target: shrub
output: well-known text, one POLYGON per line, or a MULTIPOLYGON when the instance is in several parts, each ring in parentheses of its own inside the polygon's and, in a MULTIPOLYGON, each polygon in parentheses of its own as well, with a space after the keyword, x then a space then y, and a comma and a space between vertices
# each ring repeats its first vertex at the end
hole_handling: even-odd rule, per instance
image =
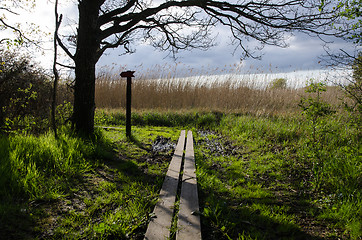
POLYGON ((350 104, 346 104, 347 110, 353 114, 358 125, 362 122, 362 52, 360 52, 358 56, 354 61, 352 65, 353 74, 352 76, 352 80, 349 85, 348 84, 345 88, 345 93, 346 91, 348 97, 352 100, 350 104))
POLYGON ((28 56, 22 56, 18 53, 6 51, 0 49, 1 62, 0 83, 0 130, 5 131, 21 129, 27 128, 30 125, 39 131, 39 127, 44 127, 44 120, 47 121, 49 114, 51 94, 51 82, 49 77, 42 68, 36 67, 31 63, 32 59, 28 56))
POLYGON ((275 79, 271 82, 270 87, 272 89, 286 89, 287 85, 287 80, 284 78, 278 78, 276 79, 275 79))

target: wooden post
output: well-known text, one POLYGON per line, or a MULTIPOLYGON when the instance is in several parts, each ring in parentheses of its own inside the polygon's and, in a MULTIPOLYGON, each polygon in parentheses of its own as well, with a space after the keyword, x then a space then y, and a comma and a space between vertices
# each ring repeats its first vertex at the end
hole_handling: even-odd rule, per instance
POLYGON ((135 71, 126 71, 128 72, 123 72, 121 73, 121 77, 125 77, 127 78, 127 82, 126 101, 126 135, 129 139, 131 136, 131 96, 131 91, 132 77, 134 77, 134 75, 133 75, 135 71))

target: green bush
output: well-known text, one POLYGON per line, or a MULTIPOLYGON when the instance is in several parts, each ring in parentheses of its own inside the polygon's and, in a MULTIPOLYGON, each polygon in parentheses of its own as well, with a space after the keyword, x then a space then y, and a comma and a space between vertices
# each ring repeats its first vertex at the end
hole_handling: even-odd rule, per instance
POLYGON ((44 128, 44 119, 47 119, 49 115, 52 85, 49 77, 42 68, 37 67, 31 63, 32 59, 27 56, 22 56, 17 53, 3 50, 0 49, 1 62, 0 83, 0 130, 5 131, 32 128, 36 130, 41 130, 38 128, 44 128))
POLYGON ((362 52, 360 52, 358 56, 354 61, 352 67, 353 73, 351 83, 344 87, 347 97, 351 100, 349 103, 345 103, 346 108, 352 115, 353 119, 357 126, 361 125, 362 121, 362 52))
POLYGON ((286 89, 287 85, 287 80, 284 78, 278 78, 276 79, 275 79, 271 82, 270 87, 272 89, 286 89))

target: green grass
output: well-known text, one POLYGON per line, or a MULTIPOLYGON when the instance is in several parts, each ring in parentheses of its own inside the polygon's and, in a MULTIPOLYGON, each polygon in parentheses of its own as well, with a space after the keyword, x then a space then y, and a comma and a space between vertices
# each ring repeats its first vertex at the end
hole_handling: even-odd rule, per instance
POLYGON ((201 199, 200 203, 203 214, 203 233, 206 239, 321 239, 325 237, 341 237, 345 239, 358 239, 362 236, 361 227, 361 174, 362 170, 361 149, 358 140, 358 134, 346 124, 345 119, 337 116, 324 119, 323 126, 318 126, 317 143, 311 135, 309 123, 301 117, 287 117, 281 118, 242 116, 229 115, 223 118, 219 126, 214 129, 215 133, 196 135, 197 142, 196 161, 198 166, 197 173, 201 199), (214 148, 219 145, 224 146, 223 154, 215 154, 214 148), (327 225, 326 229, 321 229, 320 225, 327 225))
POLYGON ((152 144, 161 137, 176 143, 181 128, 192 129, 195 140, 195 155, 197 170, 203 238, 210 239, 358 239, 362 237, 361 226, 362 212, 361 189, 361 147, 358 130, 348 124, 344 117, 338 115, 321 118, 319 123, 314 126, 302 116, 268 117, 190 111, 185 113, 177 112, 135 112, 131 118, 134 122, 131 139, 125 137, 124 112, 97 111, 97 125, 114 126, 113 128, 99 129, 92 140, 79 139, 65 128, 60 131, 58 140, 50 132, 39 136, 19 134, 0 137, 0 235, 13 239, 142 239, 145 232, 173 151, 156 152, 152 150, 152 144))
POLYGON ((53 199, 59 197, 66 186, 66 183, 88 170, 89 163, 85 160, 85 156, 94 154, 96 146, 92 144, 88 144, 77 138, 73 138, 63 133, 57 141, 52 134, 46 134, 39 137, 31 135, 18 135, 7 137, 1 137, 1 143, 2 147, 1 156, 2 161, 0 167, 0 191, 2 199, 7 199, 16 196, 25 196, 31 200, 42 199, 53 199), (57 184, 61 182, 64 184, 57 184))
MULTIPOLYGON (((134 111, 131 117, 133 125, 140 126, 156 126, 177 127, 196 126, 201 128, 205 127, 209 127, 218 123, 219 123, 224 113, 213 111, 215 112, 205 111, 160 111, 134 111)), ((101 110, 96 112, 95 119, 96 124, 103 126, 110 126, 125 125, 126 121, 125 111, 113 110, 101 110)))
POLYGON ((1 144, 0 181, 0 234, 8 239, 34 239, 38 238, 55 239, 108 239, 113 238, 122 239, 129 238, 136 239, 143 235, 156 200, 170 159, 170 152, 161 152, 155 153, 151 151, 151 144, 160 136, 173 140, 177 139, 180 130, 155 127, 133 128, 133 135, 132 140, 126 139, 123 126, 119 129, 98 130, 95 140, 86 141, 66 133, 68 130, 63 129, 57 140, 51 133, 38 136, 26 135, 3 136, 0 140, 1 144))

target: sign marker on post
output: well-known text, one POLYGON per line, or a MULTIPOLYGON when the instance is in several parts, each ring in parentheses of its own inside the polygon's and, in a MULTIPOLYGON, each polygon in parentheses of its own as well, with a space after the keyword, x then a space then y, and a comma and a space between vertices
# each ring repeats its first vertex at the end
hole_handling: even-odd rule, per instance
POLYGON ((134 77, 134 72, 136 71, 125 71, 127 72, 123 72, 120 74, 122 78, 123 77, 127 78, 126 103, 126 135, 129 139, 131 136, 131 91, 132 77, 134 77))

